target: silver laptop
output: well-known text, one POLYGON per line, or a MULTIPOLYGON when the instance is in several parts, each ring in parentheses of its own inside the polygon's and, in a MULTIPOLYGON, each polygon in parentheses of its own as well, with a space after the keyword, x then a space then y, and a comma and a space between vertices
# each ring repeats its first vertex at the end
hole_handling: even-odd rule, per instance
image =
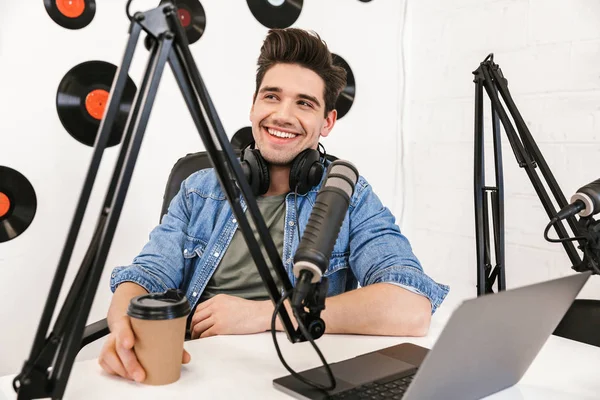
MULTIPOLYGON (((590 271, 532 285, 483 296, 463 302, 454 312, 431 350, 409 343, 405 343, 365 354, 330 365, 337 382, 336 390, 325 392, 308 386, 290 375, 273 380, 274 387, 297 398, 308 399, 382 399, 425 400, 429 399, 458 400, 479 399, 514 385, 519 381, 549 337, 553 332, 590 276, 590 271)), ((325 386, 330 384, 323 366, 299 373, 304 377, 325 386)))

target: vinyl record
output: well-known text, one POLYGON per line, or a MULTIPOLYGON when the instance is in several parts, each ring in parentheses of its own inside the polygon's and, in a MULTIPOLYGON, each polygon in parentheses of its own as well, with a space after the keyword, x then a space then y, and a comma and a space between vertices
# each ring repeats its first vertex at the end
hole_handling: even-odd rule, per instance
POLYGON ((252 126, 247 126, 241 128, 235 133, 231 139, 231 144, 234 150, 239 152, 253 142, 254 140, 252 132, 252 126))
POLYGON ((47 12, 54 22, 65 28, 74 30, 83 28, 89 24, 93 19, 95 14, 96 8, 95 0, 44 0, 44 5, 47 12))
POLYGON ((337 119, 339 119, 346 115, 352 106, 354 100, 355 94, 355 81, 353 73, 350 67, 346 61, 340 56, 336 54, 332 54, 333 62, 335 65, 343 67, 347 73, 347 83, 345 87, 340 94, 336 102, 335 107, 338 113, 337 119))
MULTIPOLYGON (((71 136, 81 143, 93 147, 109 96, 109 92, 117 69, 115 65, 102 61, 87 61, 72 68, 63 78, 58 87, 56 101, 58 116, 63 126, 71 136)), ((128 77, 122 97, 120 106, 108 140, 107 147, 115 146, 121 142, 123 132, 132 103, 137 89, 133 81, 128 77)))
POLYGON ((268 28, 286 28, 292 25, 298 18, 302 10, 303 4, 303 0, 247 0, 247 3, 254 17, 263 25, 268 28))
POLYGON ((174 3, 177 8, 179 20, 180 20, 181 24, 185 31, 189 44, 193 44, 201 38, 206 26, 206 15, 204 9, 198 0, 176 0, 174 3))
POLYGON ((0 166, 0 243, 9 241, 17 237, 29 227, 35 216, 37 205, 36 195, 32 185, 27 178, 17 171, 8 167, 0 166))

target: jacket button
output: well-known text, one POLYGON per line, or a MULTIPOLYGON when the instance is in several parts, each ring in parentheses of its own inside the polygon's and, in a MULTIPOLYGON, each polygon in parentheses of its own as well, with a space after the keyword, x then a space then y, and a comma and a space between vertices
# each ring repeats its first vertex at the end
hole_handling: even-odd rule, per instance
POLYGON ((290 221, 289 224, 289 226, 294 226, 294 221, 290 221))

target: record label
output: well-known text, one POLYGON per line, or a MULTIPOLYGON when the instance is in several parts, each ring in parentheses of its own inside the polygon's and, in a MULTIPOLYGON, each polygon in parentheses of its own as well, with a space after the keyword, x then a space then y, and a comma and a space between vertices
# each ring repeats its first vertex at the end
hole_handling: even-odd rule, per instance
POLYGON ((2 192, 0 192, 0 218, 5 217, 3 216, 7 215, 11 205, 10 200, 6 194, 2 192))
POLYGON ((56 6, 60 13, 69 18, 76 18, 81 16, 85 10, 86 6, 84 0, 56 0, 56 6))
POLYGON ((44 0, 44 5, 47 12, 51 19, 59 25, 65 28, 74 30, 83 28, 89 24, 94 18, 96 7, 95 0, 44 0))
MULTIPOLYGON (((101 121, 109 98, 111 86, 117 70, 115 65, 101 61, 89 61, 80 64, 71 69, 62 79, 57 90, 56 105, 59 118, 63 126, 71 136, 81 143, 93 147, 95 143, 101 121)), ((120 143, 129 112, 137 89, 133 81, 128 77, 123 93, 115 122, 112 127, 106 147, 111 147, 120 143)))
POLYGON ((108 100, 109 94, 108 90, 100 89, 95 89, 89 93, 86 97, 85 104, 86 111, 95 119, 100 120, 103 116, 106 104, 108 100))
POLYGON ((32 185, 27 178, 17 171, 8 167, 0 166, 0 243, 9 241, 15 238, 25 231, 30 225, 36 213, 37 203, 36 195, 32 185))

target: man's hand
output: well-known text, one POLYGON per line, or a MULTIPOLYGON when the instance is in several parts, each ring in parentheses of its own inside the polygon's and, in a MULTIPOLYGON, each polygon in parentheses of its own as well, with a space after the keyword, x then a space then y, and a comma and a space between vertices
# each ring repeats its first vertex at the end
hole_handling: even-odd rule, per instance
MULTIPOLYGON (((137 358, 133 349, 135 339, 128 316, 121 317, 113 324, 111 332, 108 336, 102 349, 98 361, 100 365, 107 373, 120 376, 124 378, 141 382, 146 379, 146 373, 137 358)), ((182 358, 182 362, 185 364, 190 363, 191 357, 184 348, 182 358)))
POLYGON ((192 339, 202 338, 217 335, 240 334, 248 334, 262 332, 267 330, 266 322, 266 318, 270 316, 268 313, 268 307, 271 301, 254 301, 223 294, 218 294, 210 299, 199 304, 192 318, 191 324, 192 330, 191 335, 192 339))

